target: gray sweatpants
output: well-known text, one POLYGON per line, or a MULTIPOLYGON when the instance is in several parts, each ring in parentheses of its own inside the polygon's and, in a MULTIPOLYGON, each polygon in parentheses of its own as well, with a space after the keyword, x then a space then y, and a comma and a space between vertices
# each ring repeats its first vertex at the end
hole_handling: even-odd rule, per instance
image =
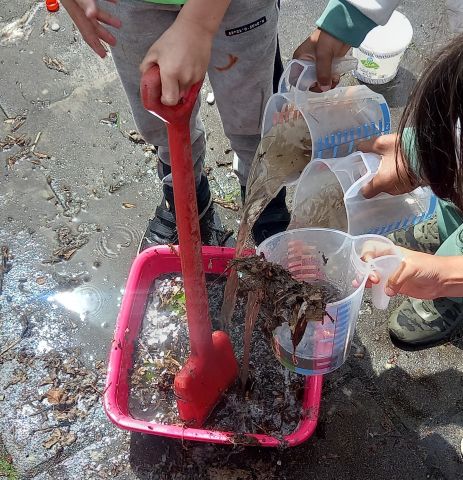
MULTIPOLYGON (((271 94, 277 34, 278 11, 275 0, 233 0, 214 39, 208 74, 226 135, 235 154, 233 167, 242 185, 246 185, 250 167, 260 139, 261 120, 267 100, 271 94)), ((113 12, 123 21, 121 29, 115 32, 118 44, 112 50, 113 58, 131 107, 138 130, 149 143, 158 146, 158 155, 161 163, 158 169, 160 177, 165 183, 171 183, 171 175, 165 176, 166 169, 162 166, 170 163, 166 128, 163 122, 146 111, 140 101, 139 88, 140 75, 139 66, 149 48, 175 20, 178 12, 155 4, 131 0, 122 0, 112 7, 113 12)), ((196 183, 200 181, 206 150, 205 130, 199 115, 199 99, 191 120, 191 134, 196 183)))

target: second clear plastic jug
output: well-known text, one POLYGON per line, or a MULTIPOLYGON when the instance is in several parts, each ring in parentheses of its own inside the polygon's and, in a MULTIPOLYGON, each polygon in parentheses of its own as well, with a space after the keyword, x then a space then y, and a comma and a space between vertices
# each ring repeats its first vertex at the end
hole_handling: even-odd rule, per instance
POLYGON ((294 195, 291 221, 289 229, 308 227, 334 228, 355 235, 370 233, 384 235, 396 230, 403 229, 429 219, 435 211, 437 199, 429 188, 418 188, 408 194, 394 196, 384 193, 367 200, 362 194, 361 190, 377 173, 381 160, 378 155, 356 152, 346 157, 326 159, 314 159, 304 170, 299 178, 294 195))
POLYGON ((263 254, 267 260, 279 264, 288 270, 296 280, 325 285, 332 293, 333 298, 326 306, 326 313, 322 321, 313 320, 308 322, 304 335, 298 345, 294 348, 288 323, 284 323, 273 331, 273 347, 278 360, 287 368, 299 374, 308 375, 326 374, 341 366, 348 355, 368 275, 373 269, 379 273, 382 282, 372 288, 373 302, 377 308, 386 309, 390 298, 383 291, 389 275, 398 267, 401 259, 398 249, 387 238, 375 235, 366 235, 355 237, 336 230, 304 228, 286 231, 268 238, 257 249, 257 254, 263 254), (364 262, 361 257, 371 251, 376 258, 368 263, 364 262))

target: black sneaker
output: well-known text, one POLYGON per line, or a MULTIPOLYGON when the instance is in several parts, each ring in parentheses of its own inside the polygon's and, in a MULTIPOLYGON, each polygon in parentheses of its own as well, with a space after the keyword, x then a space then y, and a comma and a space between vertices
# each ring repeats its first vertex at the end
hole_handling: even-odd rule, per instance
MULTIPOLYGON (((252 233, 254 241, 257 246, 269 237, 286 230, 290 221, 290 215, 286 203, 286 187, 283 187, 274 199, 272 199, 256 221, 252 229, 252 233)), ((245 200, 245 187, 241 187, 241 194, 243 205, 245 200)))
MULTIPOLYGON (((140 252, 149 247, 159 245, 178 244, 178 234, 176 224, 173 188, 168 185, 163 185, 163 197, 161 203, 156 209, 154 218, 149 221, 148 226, 142 239, 138 251, 140 252)), ((224 230, 219 218, 214 209, 212 203, 212 198, 207 177, 202 175, 201 181, 197 189, 197 201, 202 243, 205 245, 225 245, 234 232, 224 230)))

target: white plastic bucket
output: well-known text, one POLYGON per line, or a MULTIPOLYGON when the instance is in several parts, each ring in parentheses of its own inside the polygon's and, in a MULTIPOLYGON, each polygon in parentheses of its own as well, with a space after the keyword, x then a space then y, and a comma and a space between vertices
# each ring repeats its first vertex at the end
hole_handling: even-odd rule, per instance
POLYGON ((383 84, 392 80, 397 74, 401 58, 412 40, 413 30, 411 23, 402 13, 395 11, 386 25, 377 27, 370 31, 363 42, 359 47, 353 49, 353 56, 359 60, 357 68, 354 72, 354 76, 365 83, 374 84, 383 84))

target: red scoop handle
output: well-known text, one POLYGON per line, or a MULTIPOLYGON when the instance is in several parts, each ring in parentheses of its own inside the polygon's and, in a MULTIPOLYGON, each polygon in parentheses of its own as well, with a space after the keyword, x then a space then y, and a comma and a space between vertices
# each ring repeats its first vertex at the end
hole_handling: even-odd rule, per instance
POLYGON ((208 312, 208 302, 201 250, 201 240, 197 206, 190 133, 190 118, 199 91, 202 83, 195 84, 179 104, 172 106, 165 106, 160 102, 161 90, 161 82, 159 66, 154 66, 143 74, 140 85, 142 101, 146 109, 166 122, 167 127, 175 202, 175 211, 180 250, 181 263, 186 297, 186 309, 189 332, 191 357, 205 358, 212 349, 211 325, 208 312))
POLYGON ((154 65, 143 73, 140 83, 140 91, 143 104, 145 108, 153 113, 167 123, 174 124, 184 121, 189 122, 195 103, 203 82, 201 81, 193 85, 185 97, 181 98, 180 102, 174 106, 167 106, 161 103, 161 83, 160 70, 158 65, 154 65))

